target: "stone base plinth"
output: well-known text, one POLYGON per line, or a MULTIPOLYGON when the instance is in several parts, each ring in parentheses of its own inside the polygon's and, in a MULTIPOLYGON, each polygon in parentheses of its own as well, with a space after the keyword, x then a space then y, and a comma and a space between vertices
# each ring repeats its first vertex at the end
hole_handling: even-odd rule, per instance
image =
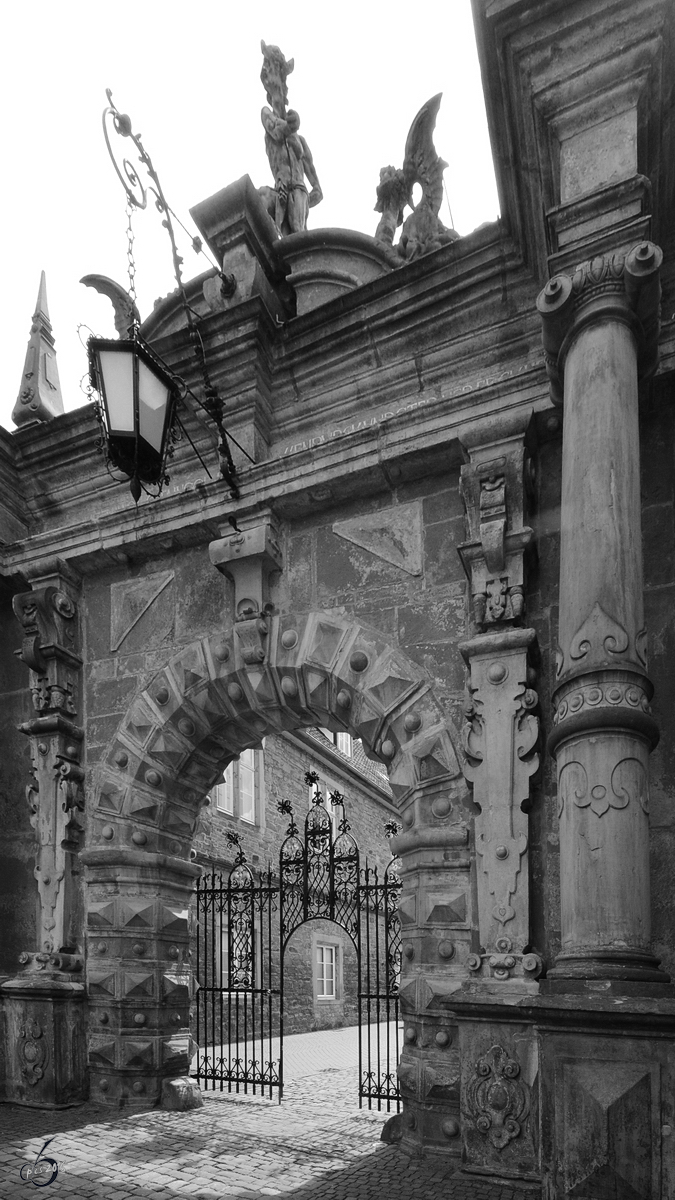
POLYGON ((4 982, 0 988, 4 1017, 5 1101, 42 1109, 56 1109, 84 1103, 88 1095, 86 1063, 84 985, 64 978, 27 972, 22 976, 4 982))
POLYGON ((564 1200, 568 1197, 638 1196, 643 1200, 669 1200, 675 1193, 675 1001, 614 995, 611 991, 530 996, 500 1004, 494 997, 463 996, 461 990, 447 999, 447 1017, 456 1024, 460 1065, 460 1134, 463 1171, 497 1180, 516 1180, 541 1187, 542 1200, 564 1200))

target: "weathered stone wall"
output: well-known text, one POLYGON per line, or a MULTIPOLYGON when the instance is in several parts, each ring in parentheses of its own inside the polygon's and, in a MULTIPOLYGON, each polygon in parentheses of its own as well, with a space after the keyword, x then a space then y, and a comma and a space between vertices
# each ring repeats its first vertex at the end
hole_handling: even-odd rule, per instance
POLYGON ((655 688, 652 710, 660 731, 660 741, 650 758, 650 837, 652 924, 654 954, 661 958, 663 967, 675 980, 675 931, 672 914, 675 910, 675 809, 675 675, 672 668, 675 657, 675 537, 674 504, 675 388, 672 376, 653 383, 642 404, 640 428, 641 450, 642 534, 643 540, 645 621, 648 632, 648 658, 649 672, 655 688))
POLYGON ((356 952, 349 937, 334 923, 321 920, 312 920, 296 930, 289 940, 285 953, 284 976, 284 1031, 290 1034, 314 1030, 338 1028, 356 1024, 358 1019, 358 976, 356 952), (317 1000, 315 996, 314 969, 313 960, 317 940, 338 945, 340 957, 338 995, 335 1000, 317 1000))

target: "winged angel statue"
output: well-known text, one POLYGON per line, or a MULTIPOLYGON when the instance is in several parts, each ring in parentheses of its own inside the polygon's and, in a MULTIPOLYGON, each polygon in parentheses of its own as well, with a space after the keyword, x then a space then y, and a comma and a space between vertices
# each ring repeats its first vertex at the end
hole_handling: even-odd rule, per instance
POLYGON ((382 214, 375 235, 376 240, 391 246, 397 227, 403 224, 400 240, 395 248, 402 259, 409 261, 458 239, 460 235, 442 224, 438 216, 443 194, 443 173, 448 164, 436 152, 433 141, 433 133, 442 96, 441 92, 426 102, 417 114, 410 128, 406 142, 403 169, 387 166, 381 170, 375 210, 382 214), (413 202, 413 186, 418 182, 422 189, 422 197, 416 206, 413 202), (412 207, 412 213, 404 220, 405 207, 412 207))

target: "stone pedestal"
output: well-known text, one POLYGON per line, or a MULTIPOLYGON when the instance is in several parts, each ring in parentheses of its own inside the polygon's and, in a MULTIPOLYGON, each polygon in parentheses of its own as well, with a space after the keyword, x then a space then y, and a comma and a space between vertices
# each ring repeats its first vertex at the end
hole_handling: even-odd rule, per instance
POLYGON ((537 1198, 559 1200, 568 1197, 656 1200, 675 1195, 675 1004, 671 1001, 617 1000, 604 989, 591 996, 543 996, 524 998, 512 1005, 502 1005, 484 995, 459 993, 441 1004, 457 1023, 461 1064, 463 1172, 503 1180, 518 1180, 519 1193, 530 1184, 537 1198))
POLYGON ((81 1103, 87 1098, 84 984, 51 974, 28 971, 19 977, 5 982, 0 988, 4 1010, 6 1079, 4 1099, 9 1102, 42 1109, 58 1109, 81 1103))

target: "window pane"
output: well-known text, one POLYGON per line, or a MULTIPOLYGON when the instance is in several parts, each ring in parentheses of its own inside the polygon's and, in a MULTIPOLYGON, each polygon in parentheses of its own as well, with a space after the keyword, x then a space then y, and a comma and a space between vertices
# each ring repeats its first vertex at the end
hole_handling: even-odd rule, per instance
POLYGON ((336 950, 335 946, 317 945, 317 998, 334 999, 336 995, 335 980, 335 960, 336 950))
POLYGON ((159 453, 161 449, 164 418, 169 398, 169 392, 167 386, 150 371, 146 364, 139 361, 139 430, 142 437, 159 453))
POLYGON ((346 755, 351 758, 352 756, 352 736, 348 733, 338 733, 336 736, 338 749, 342 751, 346 755))
POLYGON ((239 814, 241 819, 251 823, 255 823, 255 759, 253 750, 245 750, 241 755, 239 762, 239 814))
POLYGON ((215 803, 217 810, 233 815, 233 767, 230 763, 224 774, 222 782, 216 785, 209 794, 211 799, 215 803))
POLYGON ((100 362, 103 378, 104 396, 107 407, 111 432, 134 432, 133 391, 133 360, 131 354, 120 351, 101 350, 100 362))

